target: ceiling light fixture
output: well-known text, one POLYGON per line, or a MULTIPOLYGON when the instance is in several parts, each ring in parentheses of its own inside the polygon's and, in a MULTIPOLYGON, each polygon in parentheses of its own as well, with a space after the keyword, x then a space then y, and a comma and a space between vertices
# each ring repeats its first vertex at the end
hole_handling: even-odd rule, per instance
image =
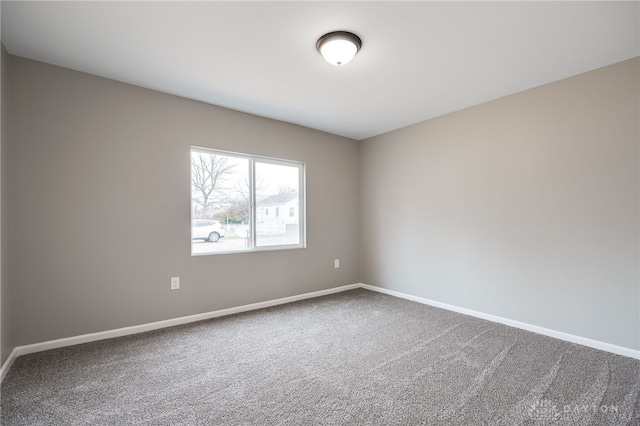
POLYGON ((351 61, 362 46, 362 41, 358 36, 350 32, 342 31, 334 31, 326 34, 319 38, 316 44, 316 48, 326 61, 333 65, 341 66, 351 61))

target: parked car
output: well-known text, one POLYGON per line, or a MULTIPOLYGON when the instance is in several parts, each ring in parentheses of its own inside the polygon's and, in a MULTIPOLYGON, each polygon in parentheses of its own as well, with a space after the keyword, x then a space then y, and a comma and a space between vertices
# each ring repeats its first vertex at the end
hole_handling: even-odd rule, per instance
POLYGON ((192 240, 203 240, 211 242, 216 242, 225 235, 225 231, 224 226, 215 220, 192 220, 192 240))

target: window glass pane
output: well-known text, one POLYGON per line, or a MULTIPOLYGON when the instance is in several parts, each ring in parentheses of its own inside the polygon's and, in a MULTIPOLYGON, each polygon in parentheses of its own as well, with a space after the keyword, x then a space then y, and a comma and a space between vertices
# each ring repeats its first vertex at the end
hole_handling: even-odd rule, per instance
POLYGON ((218 153, 196 150, 191 150, 191 191, 192 225, 191 229, 192 237, 192 254, 199 254, 247 250, 250 246, 250 223, 251 219, 250 208, 250 163, 248 158, 223 155, 218 153))
POLYGON ((283 245, 296 245, 301 244, 300 222, 300 202, 301 198, 300 189, 301 166, 255 161, 256 197, 256 247, 283 245), (289 211, 290 215, 280 215, 281 208, 285 211, 289 211), (267 213, 271 210, 271 214, 267 213))
POLYGON ((192 147, 191 154, 191 254, 196 255, 285 248, 305 248, 304 225, 304 164, 295 162, 192 147))

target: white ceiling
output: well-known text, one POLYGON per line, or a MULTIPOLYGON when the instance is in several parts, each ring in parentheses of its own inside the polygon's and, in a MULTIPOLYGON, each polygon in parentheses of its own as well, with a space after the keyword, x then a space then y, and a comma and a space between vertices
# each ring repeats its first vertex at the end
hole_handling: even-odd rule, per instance
POLYGON ((1 1, 1 38, 9 53, 225 107, 358 139, 362 139, 640 55, 639 38, 640 7, 638 2, 326 2, 157 2, 65 2, 1 1), (315 50, 315 42, 323 33, 343 29, 357 33, 363 40, 362 50, 352 62, 340 68, 326 64, 315 50))

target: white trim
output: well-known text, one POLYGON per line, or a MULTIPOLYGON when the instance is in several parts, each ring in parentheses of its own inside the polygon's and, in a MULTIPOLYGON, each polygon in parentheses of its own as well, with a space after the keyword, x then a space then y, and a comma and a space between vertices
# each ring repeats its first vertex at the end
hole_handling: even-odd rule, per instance
POLYGON ((0 384, 4 379, 16 358, 22 355, 69 346, 139 333, 240 313, 332 294, 360 288, 393 296, 483 319, 499 323, 566 341, 633 358, 640 359, 640 351, 582 337, 513 320, 419 297, 384 288, 358 283, 309 293, 245 305, 237 307, 139 325, 42 342, 28 345, 15 347, 0 369, 0 384))
POLYGON ((339 287, 267 301, 261 302, 215 311, 144 324, 82 335, 64 338, 16 347, 11 354, 0 371, 0 384, 16 357, 37 352, 101 340, 134 334, 210 319, 274 306, 311 298, 319 297, 359 288, 360 284, 352 284, 339 287))
POLYGON ((18 355, 17 352, 16 348, 14 348, 0 369, 0 384, 1 384, 18 355))
POLYGON ((360 284, 361 288, 409 300, 428 305, 483 319, 555 338, 569 342, 582 345, 631 358, 640 359, 640 350, 636 350, 567 333, 534 325, 498 316, 477 311, 427 299, 379 287, 364 284, 360 284))

